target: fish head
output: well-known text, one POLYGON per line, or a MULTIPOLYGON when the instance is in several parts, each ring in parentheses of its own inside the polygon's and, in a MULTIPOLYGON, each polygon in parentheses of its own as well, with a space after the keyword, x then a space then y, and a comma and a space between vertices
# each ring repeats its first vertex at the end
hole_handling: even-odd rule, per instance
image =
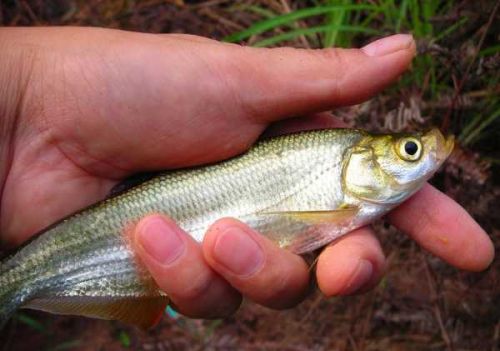
POLYGON ((424 133, 375 135, 366 135, 351 149, 347 152, 344 160, 343 177, 343 185, 346 192, 353 196, 366 201, 377 203, 399 203, 417 191, 434 173, 442 164, 453 150, 454 140, 453 136, 445 137, 437 128, 424 133))

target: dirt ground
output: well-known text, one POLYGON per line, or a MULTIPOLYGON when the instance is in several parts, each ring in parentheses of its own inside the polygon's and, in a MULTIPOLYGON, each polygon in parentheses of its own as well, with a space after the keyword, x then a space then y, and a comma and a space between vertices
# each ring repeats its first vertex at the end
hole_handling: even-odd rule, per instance
MULTIPOLYGON (((360 296, 326 299, 314 289, 305 301, 291 310, 277 312, 246 302, 236 315, 226 320, 207 321, 191 320, 178 316, 165 317, 158 327, 146 332, 115 322, 56 316, 30 311, 21 311, 0 334, 0 350, 284 350, 500 350, 500 260, 496 259, 487 271, 480 273, 467 273, 453 268, 426 253, 403 234, 381 221, 375 225, 388 260, 387 276, 375 290, 360 296)), ((248 27, 257 19, 257 15, 235 8, 230 1, 139 1, 59 0, 43 1, 1 0, 0 5, 0 24, 9 26, 34 25, 75 25, 98 26, 148 32, 171 32, 196 34, 218 39, 248 27)), ((499 143, 491 141, 472 148, 459 148, 445 167, 432 182, 464 206, 479 222, 491 236, 498 252, 500 245, 500 181, 498 166, 485 160, 482 152, 499 152, 499 143)), ((398 113, 401 109, 425 111, 425 103, 410 91, 397 91, 393 89, 363 105, 335 111, 349 124, 370 129, 385 129, 380 117, 398 113)), ((434 101, 439 106, 433 111, 447 111, 450 102, 434 101)), ((280 1, 246 1, 279 7, 280 1)), ((434 124, 441 121, 429 117, 425 123, 434 124)), ((487 22, 487 13, 477 20, 487 22)), ((301 47, 301 41, 288 43, 301 47)), ((498 74, 498 63, 492 74, 498 74)))

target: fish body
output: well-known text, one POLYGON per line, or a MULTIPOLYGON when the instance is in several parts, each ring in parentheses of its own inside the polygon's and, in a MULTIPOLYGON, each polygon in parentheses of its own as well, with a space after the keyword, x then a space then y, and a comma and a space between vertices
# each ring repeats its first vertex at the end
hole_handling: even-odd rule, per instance
POLYGON ((18 308, 32 308, 50 312, 120 320, 147 327, 155 323, 168 303, 168 298, 158 287, 135 255, 128 234, 136 223, 147 214, 160 213, 172 218, 200 243, 209 225, 221 217, 234 217, 246 223, 282 247, 299 254, 316 249, 357 228, 367 224, 386 213, 417 191, 438 168, 451 151, 454 141, 444 138, 438 130, 410 135, 372 135, 359 130, 336 129, 304 132, 261 141, 245 154, 217 164, 165 173, 127 191, 101 202, 65 219, 41 233, 0 264, 0 325, 18 308))

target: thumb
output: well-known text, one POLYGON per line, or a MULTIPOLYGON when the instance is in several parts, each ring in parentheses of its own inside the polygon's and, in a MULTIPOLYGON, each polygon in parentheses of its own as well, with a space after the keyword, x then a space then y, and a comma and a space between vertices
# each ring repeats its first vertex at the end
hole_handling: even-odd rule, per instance
MULTIPOLYGON (((152 50, 142 36, 137 50, 123 51, 122 71, 129 71, 132 89, 120 88, 120 102, 125 101, 128 109, 113 109, 114 116, 121 121, 110 126, 110 120, 91 113, 85 114, 94 118, 85 140, 93 140, 99 133, 104 155, 98 155, 97 159, 112 159, 128 170, 160 169, 211 162, 232 156, 247 149, 269 123, 293 116, 309 114, 342 105, 358 103, 378 92, 406 70, 415 54, 415 43, 411 35, 395 35, 374 42, 361 49, 338 49, 308 50, 288 48, 276 48, 270 49, 243 47, 200 38, 169 36, 155 37, 163 43, 152 50), (140 59, 130 59, 136 52, 140 52, 140 59), (140 111, 141 119, 137 119, 136 111, 140 111)), ((116 105, 116 97, 100 103, 88 104, 89 106, 104 105, 106 110, 116 105)))
POLYGON ((227 77, 232 77, 233 86, 238 88, 239 100, 242 106, 253 107, 246 110, 253 111, 254 115, 266 122, 272 121, 293 115, 301 115, 331 109, 337 106, 355 104, 363 101, 375 94, 399 77, 408 67, 415 55, 415 43, 412 35, 398 34, 375 41, 360 49, 342 49, 338 48, 317 50, 310 50, 287 48, 264 49, 246 48, 234 51, 231 60, 237 64, 225 63, 227 77))

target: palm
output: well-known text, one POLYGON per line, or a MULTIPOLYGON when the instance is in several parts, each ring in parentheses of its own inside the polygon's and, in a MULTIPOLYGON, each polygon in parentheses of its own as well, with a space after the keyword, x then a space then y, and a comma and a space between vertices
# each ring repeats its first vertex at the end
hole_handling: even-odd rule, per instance
POLYGON ((221 81, 211 72, 218 67, 208 67, 195 56, 188 62, 156 55, 152 58, 163 60, 146 66, 136 64, 132 58, 120 57, 125 63, 117 70, 105 70, 102 61, 111 63, 118 59, 114 53, 99 53, 101 61, 91 53, 83 61, 96 63, 84 66, 82 61, 74 62, 74 56, 68 55, 58 64, 65 69, 55 71, 51 79, 53 86, 42 86, 32 92, 35 98, 42 98, 45 109, 40 109, 27 103, 27 108, 17 121, 26 128, 15 144, 15 155, 5 185, 2 204, 1 231, 7 241, 18 244, 30 235, 62 217, 103 198, 120 179, 137 171, 185 166, 213 161, 229 157, 246 149, 258 136, 266 125, 265 116, 250 116, 242 107, 225 82, 221 81), (182 80, 166 75, 162 77, 157 74, 163 67, 174 72, 182 70, 186 73, 182 80), (193 81, 210 83, 192 85, 193 81), (67 97, 79 97, 75 101, 67 97), (199 71, 190 68, 199 67, 199 71), (82 81, 82 72, 86 80, 82 81))

